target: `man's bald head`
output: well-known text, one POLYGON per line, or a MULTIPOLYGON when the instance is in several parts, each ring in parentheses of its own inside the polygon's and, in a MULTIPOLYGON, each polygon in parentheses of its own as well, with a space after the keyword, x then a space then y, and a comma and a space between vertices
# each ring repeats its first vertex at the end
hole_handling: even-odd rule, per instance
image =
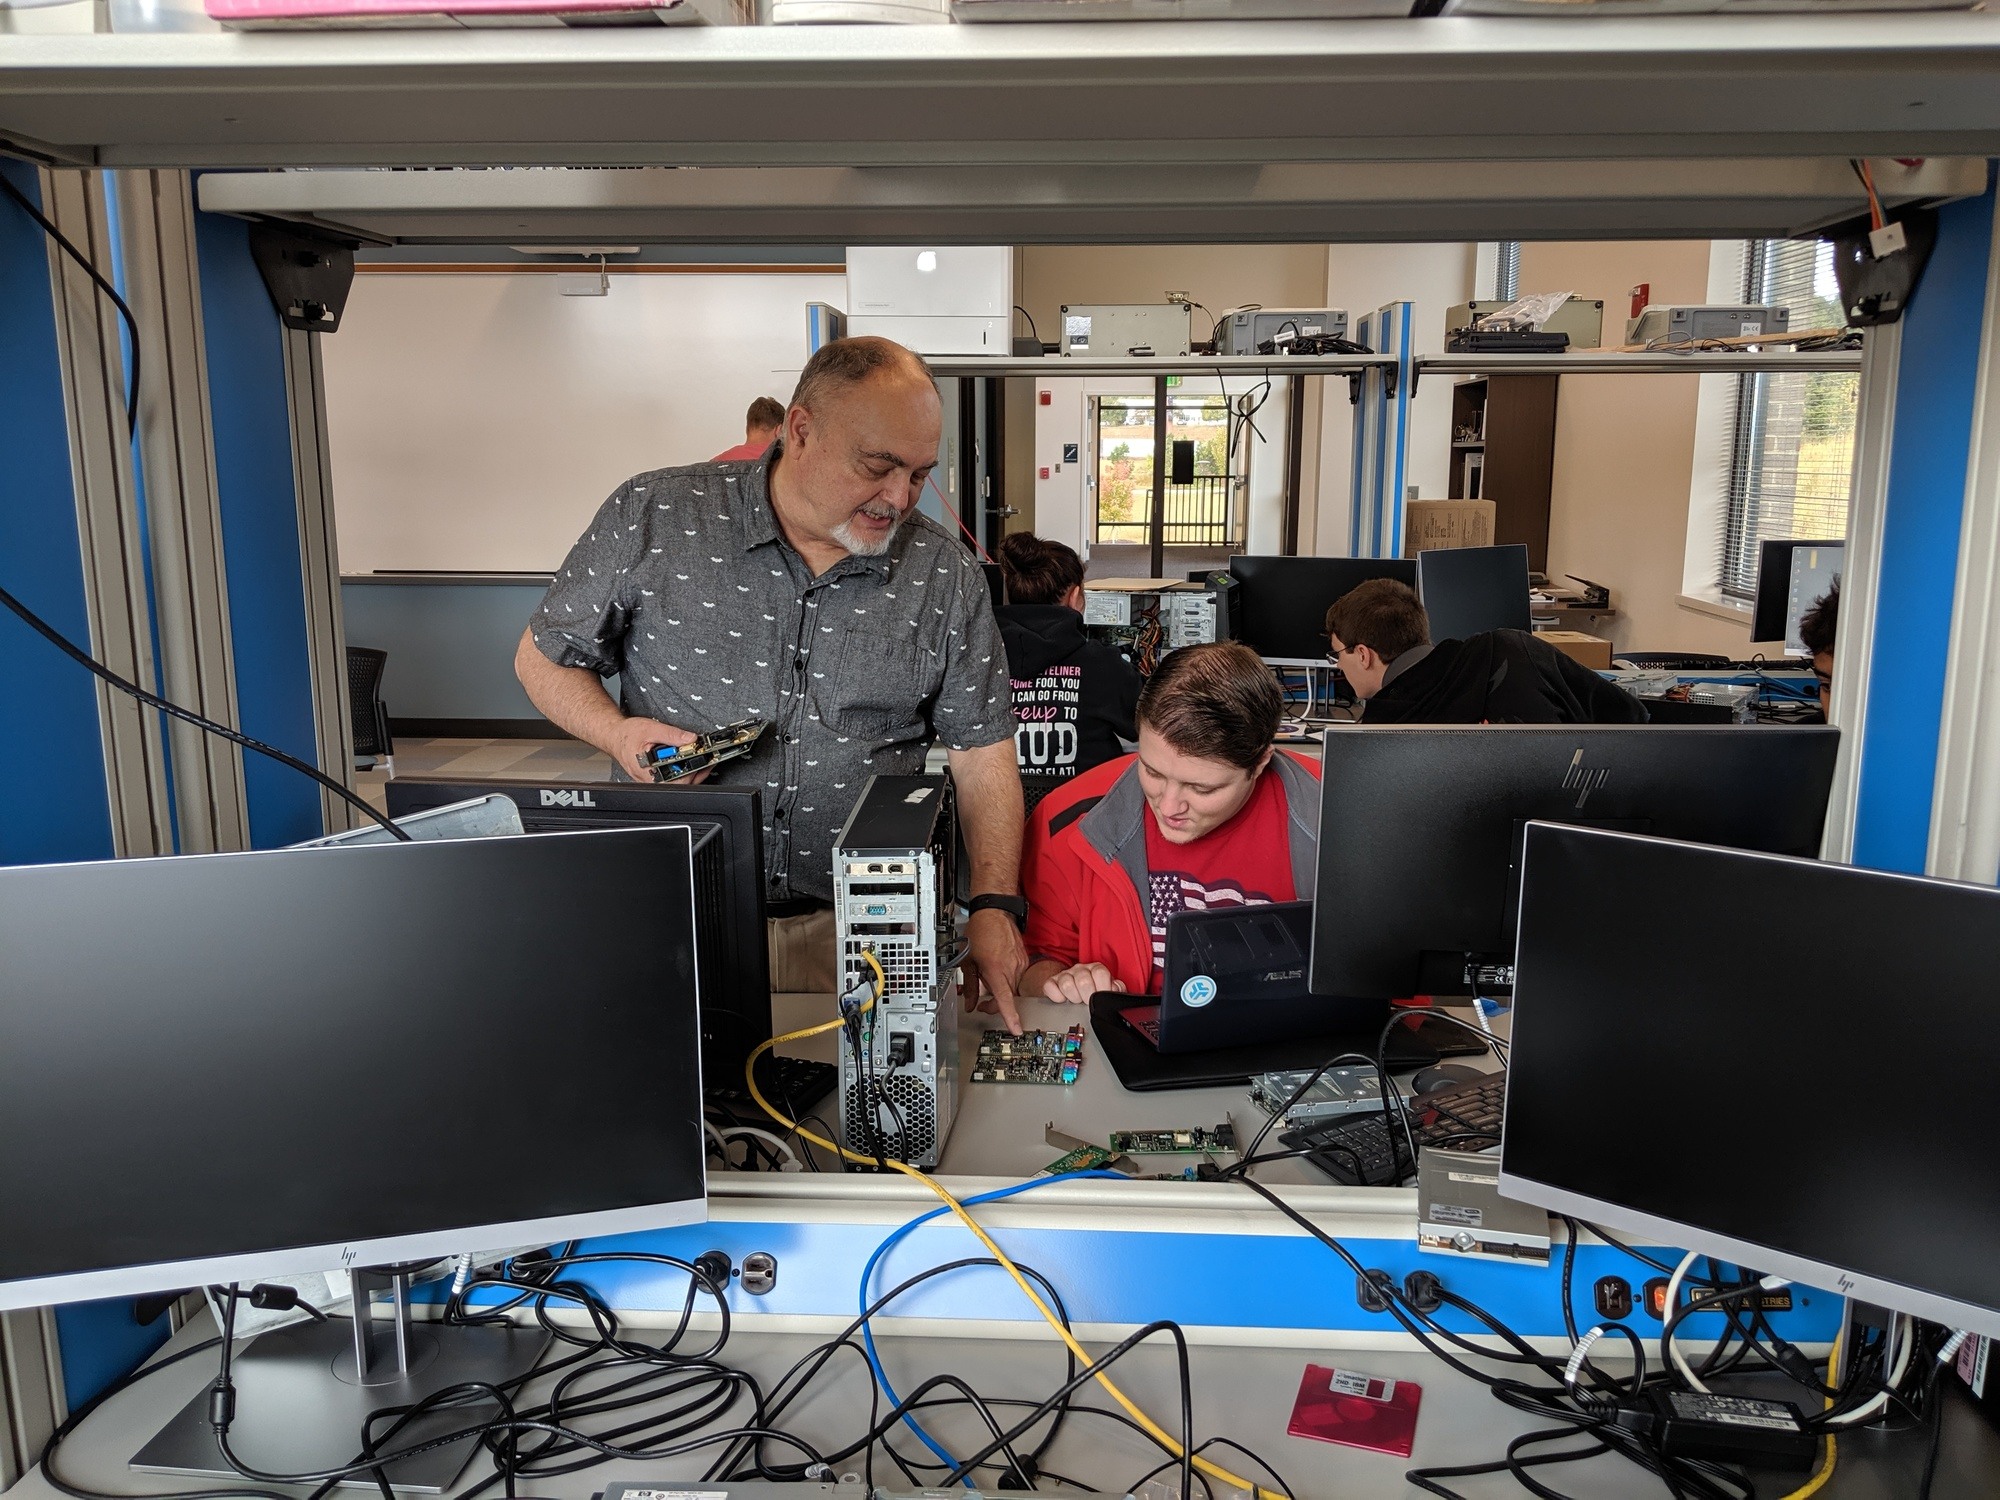
POLYGON ((936 379, 921 356, 890 339, 872 336, 859 336, 832 341, 814 353, 804 368, 791 399, 791 406, 822 412, 829 403, 854 388, 887 375, 925 384, 935 393, 936 379))

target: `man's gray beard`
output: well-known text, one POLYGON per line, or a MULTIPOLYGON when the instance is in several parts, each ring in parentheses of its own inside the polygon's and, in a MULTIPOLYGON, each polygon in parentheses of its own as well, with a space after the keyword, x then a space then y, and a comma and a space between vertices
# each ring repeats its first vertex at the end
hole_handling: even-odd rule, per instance
POLYGON ((831 535, 851 556, 866 557, 880 556, 887 552, 904 518, 899 515, 896 522, 887 533, 878 539, 864 538, 857 533, 852 518, 833 529, 831 535))

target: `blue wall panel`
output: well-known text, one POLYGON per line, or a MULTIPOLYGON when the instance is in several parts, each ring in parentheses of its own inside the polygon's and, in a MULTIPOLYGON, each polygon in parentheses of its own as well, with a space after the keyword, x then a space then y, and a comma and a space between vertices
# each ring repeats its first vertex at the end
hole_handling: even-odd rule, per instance
MULTIPOLYGON (((243 732, 317 765, 303 578, 281 325, 250 254, 246 223, 199 212, 197 230, 204 329, 239 710, 243 732)), ((267 849, 318 836, 323 830, 316 784, 267 757, 245 753, 244 768, 252 845, 267 849)))
POLYGON ((57 1321, 66 1399, 71 1411, 79 1409, 158 1350, 172 1335, 171 1319, 164 1310, 150 1324, 138 1324, 132 1298, 70 1304, 59 1309, 57 1321))
POLYGON ((1875 630, 1858 797, 1854 863, 1875 868, 1921 873, 1925 864, 1942 709, 1994 208, 1991 186, 1986 195, 1943 208, 1937 248, 1903 321, 1875 630))
MULTIPOLYGON (((75 494, 45 238, 39 228, 9 199, 0 199, 0 585, 79 645, 89 641, 75 494)), ((91 677, 5 611, 0 611, 0 863, 16 864, 109 857, 114 851, 97 696, 91 677)), ((33 200, 39 200, 35 171, 22 162, 0 161, 0 172, 33 200)))

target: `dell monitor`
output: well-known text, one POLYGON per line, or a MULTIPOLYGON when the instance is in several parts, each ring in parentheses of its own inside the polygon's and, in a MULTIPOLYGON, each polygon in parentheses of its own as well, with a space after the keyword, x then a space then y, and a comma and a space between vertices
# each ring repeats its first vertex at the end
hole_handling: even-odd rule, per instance
POLYGON ((1786 656, 1810 656, 1798 634, 1801 618, 1836 585, 1844 564, 1844 541, 1838 540, 1766 540, 1761 543, 1751 631, 1752 641, 1783 641, 1786 656))
POLYGON ((1240 611, 1237 637, 1274 665, 1326 665, 1329 642, 1325 627, 1326 612, 1335 601, 1370 578, 1386 577, 1415 586, 1416 562, 1405 559, 1336 558, 1242 555, 1229 560, 1229 572, 1237 583, 1240 611))
MULTIPOLYGON (((1533 818, 1813 857, 1820 846, 1840 731, 1828 726, 1485 726, 1359 725, 1333 728, 1325 733, 1311 977, 1314 992, 1380 998, 1469 993, 1480 983, 1503 989, 1514 946, 1519 859, 1525 824, 1533 818)), ((1661 931, 1651 912, 1635 905, 1628 914, 1634 930, 1661 931)))
POLYGON ((488 781, 460 782, 397 777, 386 783, 387 809, 395 819, 489 795, 505 796, 518 808, 521 826, 529 833, 677 825, 695 830, 696 905, 702 985, 701 1023, 704 1076, 710 1086, 740 1087, 751 1051, 773 1033, 765 922, 761 800, 756 787, 625 783, 560 784, 488 781))
POLYGON ((2000 1159, 1992 1149, 1992 1085, 2000 1070, 1992 965, 2000 947, 2000 890, 1635 836, 1534 824, 1527 833, 1499 1190, 1504 1196, 1989 1337, 2000 1336, 2000 1159), (1602 1130, 1607 1083, 1655 1119, 1655 1128, 1602 1130), (1772 926, 1749 915, 1784 918, 1789 934, 1775 951, 1772 926), (1881 1086, 1903 1072, 1922 1083, 1914 1092, 1881 1086))
POLYGON ((1427 550, 1417 557, 1417 590, 1427 613, 1432 640, 1457 640, 1499 629, 1531 630, 1528 549, 1524 544, 1427 550))
MULTIPOLYGON (((668 828, 544 837, 502 837, 0 868, 0 1309, 391 1263, 697 1222, 706 1214, 693 873, 688 830, 668 828)), ((366 1413, 465 1381, 512 1382, 531 1366, 546 1342, 542 1329, 421 1325, 406 1368, 356 1363, 357 1323, 340 1318, 273 1329, 237 1358, 234 1451, 252 1467, 288 1473, 352 1462, 366 1413)), ((135 1460, 151 1470, 229 1474, 208 1424, 206 1391, 135 1460)), ((457 1443, 390 1469, 397 1483, 446 1488, 474 1445, 457 1443)), ((465 1425, 465 1408, 436 1414, 448 1429, 465 1425)))

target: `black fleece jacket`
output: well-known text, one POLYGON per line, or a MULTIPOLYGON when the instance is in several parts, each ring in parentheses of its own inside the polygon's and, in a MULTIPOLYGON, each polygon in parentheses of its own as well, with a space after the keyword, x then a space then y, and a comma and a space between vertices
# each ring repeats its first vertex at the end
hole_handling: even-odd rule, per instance
POLYGON ((1022 773, 1065 779, 1126 753, 1119 741, 1136 739, 1135 709, 1142 681, 1137 671, 1109 645, 1088 639, 1080 613, 1061 605, 1009 604, 996 610, 1007 656, 1017 728, 1015 741, 1022 773))
POLYGON ((1648 722, 1648 713, 1639 700, 1528 632, 1504 629, 1432 644, 1424 654, 1408 653, 1392 664, 1388 681, 1365 706, 1364 723, 1467 724, 1492 723, 1561 723, 1637 724, 1648 722))

